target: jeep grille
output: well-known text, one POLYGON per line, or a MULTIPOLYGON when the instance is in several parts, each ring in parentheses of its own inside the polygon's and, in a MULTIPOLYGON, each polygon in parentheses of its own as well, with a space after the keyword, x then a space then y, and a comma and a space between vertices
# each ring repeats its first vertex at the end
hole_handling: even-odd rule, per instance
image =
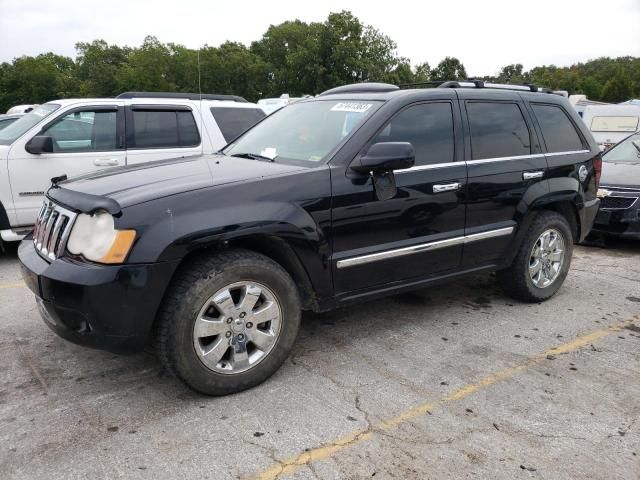
POLYGON ((49 260, 55 260, 63 255, 76 215, 75 213, 60 206, 45 198, 42 207, 36 221, 33 233, 33 239, 34 245, 39 254, 49 260))

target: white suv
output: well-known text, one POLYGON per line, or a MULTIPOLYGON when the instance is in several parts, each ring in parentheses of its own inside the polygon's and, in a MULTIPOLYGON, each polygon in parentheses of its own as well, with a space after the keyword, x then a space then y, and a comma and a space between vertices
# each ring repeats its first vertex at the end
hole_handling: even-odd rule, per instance
POLYGON ((9 241, 18 240, 31 229, 41 205, 44 192, 53 177, 65 175, 69 177, 95 170, 158 160, 212 153, 217 151, 266 116, 259 106, 236 96, 203 94, 127 92, 115 98, 58 100, 42 104, 0 132, 0 240, 9 241))

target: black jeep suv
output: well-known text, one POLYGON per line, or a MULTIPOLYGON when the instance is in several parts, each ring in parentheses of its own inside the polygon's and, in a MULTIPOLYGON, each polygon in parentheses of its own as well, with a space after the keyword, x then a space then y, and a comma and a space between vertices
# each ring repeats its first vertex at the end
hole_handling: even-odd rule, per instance
POLYGON ((471 82, 448 82, 437 88, 402 89, 386 84, 361 84, 335 88, 317 97, 292 104, 263 120, 215 155, 123 167, 69 180, 54 179, 32 234, 18 248, 25 281, 34 292, 42 316, 48 326, 71 342, 114 351, 138 349, 153 343, 164 365, 194 390, 215 395, 240 391, 264 381, 278 369, 295 342, 302 310, 326 311, 346 304, 417 288, 470 273, 496 269, 498 281, 509 295, 528 302, 544 301, 557 293, 569 270, 573 243, 585 238, 598 211, 597 191, 601 165, 600 149, 565 98, 534 86, 493 85, 471 82))

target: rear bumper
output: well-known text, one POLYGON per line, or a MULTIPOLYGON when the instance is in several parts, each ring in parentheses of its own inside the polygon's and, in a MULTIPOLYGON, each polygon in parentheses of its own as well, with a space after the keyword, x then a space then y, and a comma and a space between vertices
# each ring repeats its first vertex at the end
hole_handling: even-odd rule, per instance
POLYGON ((598 198, 584 202, 582 209, 578 210, 580 218, 580 237, 577 242, 582 242, 587 236, 590 232, 594 224, 595 219, 598 213, 600 201, 598 198))
POLYGON ((104 266, 77 262, 63 258, 50 263, 39 257, 29 237, 21 243, 18 252, 24 281, 36 296, 41 316, 49 328, 67 340, 85 346, 117 352, 141 350, 146 345, 154 319, 167 285, 176 267, 178 262, 113 266, 104 266))

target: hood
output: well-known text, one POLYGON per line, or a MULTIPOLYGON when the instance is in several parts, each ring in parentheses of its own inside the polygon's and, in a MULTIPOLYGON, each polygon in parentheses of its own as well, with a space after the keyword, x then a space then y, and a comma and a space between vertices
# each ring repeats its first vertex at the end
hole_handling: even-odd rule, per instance
POLYGON ((640 188, 640 161, 636 162, 609 162, 603 161, 602 168, 602 173, 600 183, 601 185, 610 186, 615 186, 635 188, 640 188))
POLYGON ((201 156, 150 162, 132 166, 118 167, 73 178, 58 184, 63 189, 91 195, 111 198, 124 207, 175 194, 214 186, 257 179, 286 173, 302 169, 303 167, 218 155, 201 156))

